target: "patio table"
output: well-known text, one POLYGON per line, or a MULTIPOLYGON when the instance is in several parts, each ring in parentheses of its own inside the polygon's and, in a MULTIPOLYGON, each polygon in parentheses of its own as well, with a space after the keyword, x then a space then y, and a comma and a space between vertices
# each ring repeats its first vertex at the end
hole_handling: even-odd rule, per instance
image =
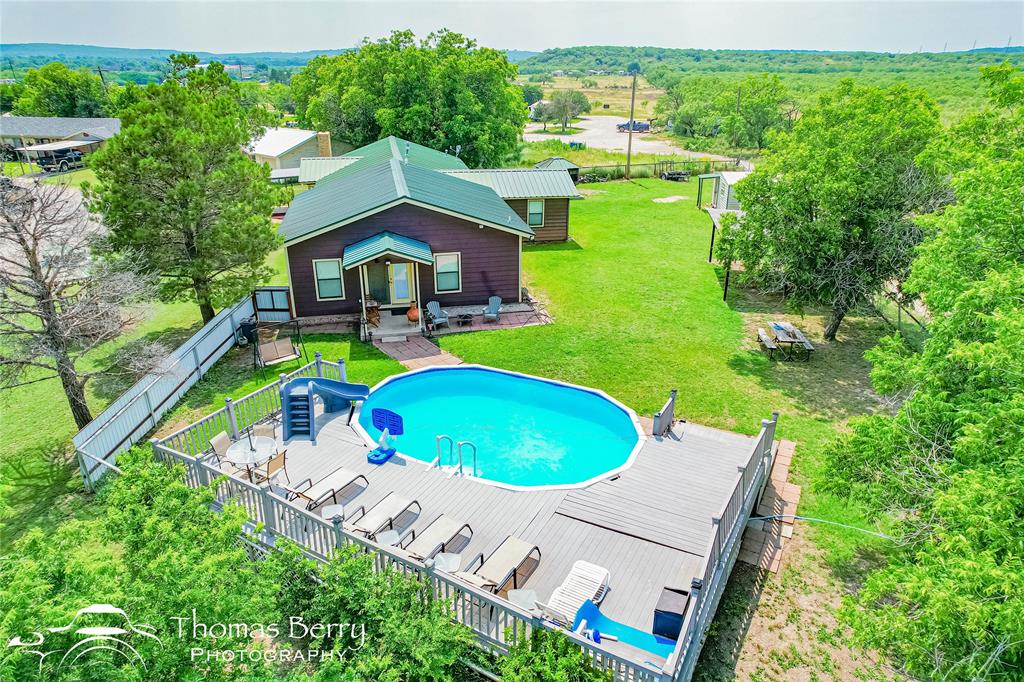
POLYGON ((257 436, 250 439, 246 438, 238 440, 229 446, 225 455, 225 459, 232 464, 245 467, 251 482, 253 479, 253 467, 258 465, 268 460, 275 454, 277 445, 275 439, 264 436, 257 436))
POLYGON ((772 321, 770 324, 776 343, 780 344, 784 359, 790 360, 795 358, 795 351, 799 348, 806 349, 804 360, 809 360, 810 354, 814 349, 800 330, 788 322, 780 321, 772 321))
POLYGON ((461 554, 455 553, 447 553, 443 552, 438 554, 433 557, 435 569, 447 572, 453 572, 458 571, 461 567, 462 559, 461 554))

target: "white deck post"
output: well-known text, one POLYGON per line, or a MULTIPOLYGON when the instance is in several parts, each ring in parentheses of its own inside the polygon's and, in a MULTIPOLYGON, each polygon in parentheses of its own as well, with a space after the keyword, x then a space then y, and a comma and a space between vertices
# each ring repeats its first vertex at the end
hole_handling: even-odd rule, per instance
POLYGON ((347 372, 344 358, 339 358, 337 364, 338 364, 340 381, 347 382, 347 372))
POLYGON ((225 401, 231 433, 233 440, 238 440, 240 436, 233 401, 231 397, 226 397, 225 401))
POLYGON ((322 355, 320 351, 316 351, 314 355, 315 357, 315 368, 317 377, 323 377, 322 359, 322 355))
POLYGON ((275 507, 273 499, 271 498, 269 488, 259 488, 260 492, 266 532, 275 532, 277 528, 277 524, 275 516, 275 507))

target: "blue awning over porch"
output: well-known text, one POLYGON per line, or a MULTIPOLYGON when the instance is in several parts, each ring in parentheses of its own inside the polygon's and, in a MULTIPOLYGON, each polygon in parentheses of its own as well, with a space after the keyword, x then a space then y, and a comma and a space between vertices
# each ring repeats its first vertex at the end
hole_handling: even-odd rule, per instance
POLYGON ((343 265, 344 269, 350 269, 384 256, 391 256, 397 258, 421 263, 429 265, 433 265, 433 256, 430 244, 388 231, 385 231, 345 247, 343 254, 343 265))

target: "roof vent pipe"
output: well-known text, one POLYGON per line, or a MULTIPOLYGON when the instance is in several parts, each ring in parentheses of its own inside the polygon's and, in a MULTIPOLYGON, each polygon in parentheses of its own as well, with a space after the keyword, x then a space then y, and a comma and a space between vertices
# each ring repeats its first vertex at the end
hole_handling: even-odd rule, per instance
POLYGON ((410 151, 410 142, 406 141, 405 152, 404 160, 406 164, 408 162, 410 151))

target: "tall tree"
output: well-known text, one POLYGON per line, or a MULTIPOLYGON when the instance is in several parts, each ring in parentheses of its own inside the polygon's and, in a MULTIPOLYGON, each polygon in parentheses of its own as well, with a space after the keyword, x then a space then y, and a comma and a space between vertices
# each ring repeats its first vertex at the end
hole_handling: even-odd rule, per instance
POLYGON ((836 491, 858 497, 877 512, 889 512, 900 546, 887 557, 887 564, 870 574, 846 614, 860 643, 883 650, 917 679, 943 680, 1019 679, 1024 667, 1024 390, 1024 94, 1024 74, 1005 66, 983 70, 992 98, 992 108, 963 121, 921 156, 951 178, 957 202, 920 219, 926 235, 906 286, 922 296, 931 314, 928 338, 919 352, 894 335, 869 352, 875 389, 891 397, 898 409, 857 420, 828 453, 829 479, 836 491))
POLYGON ((585 95, 577 90, 558 90, 552 96, 547 109, 553 119, 561 122, 563 132, 566 130, 570 121, 581 114, 590 111, 591 106, 585 95))
POLYGON ((775 136, 762 164, 737 186, 737 195, 746 212, 732 254, 744 263, 746 278, 767 289, 784 293, 797 308, 809 303, 831 306, 824 337, 833 340, 845 315, 893 281, 904 281, 922 232, 913 219, 916 214, 932 208, 937 195, 933 184, 914 159, 940 131, 936 105, 924 94, 899 85, 886 89, 858 86, 846 80, 806 112, 791 132, 775 136))
POLYGON ((216 62, 197 70, 195 56, 172 56, 172 76, 160 85, 148 85, 141 101, 122 114, 122 132, 90 157, 90 165, 96 172, 98 185, 86 188, 93 209, 101 213, 111 232, 109 244, 114 251, 131 250, 141 252, 150 271, 160 276, 160 296, 164 301, 191 300, 197 302, 205 322, 215 317, 215 307, 230 304, 270 275, 265 258, 279 243, 270 219, 271 208, 280 200, 280 191, 269 184, 269 169, 248 159, 240 150, 261 133, 269 113, 261 107, 243 108, 239 88, 216 62))
POLYGON ((293 96, 300 119, 308 125, 330 131, 333 138, 359 147, 391 134, 452 154, 459 149, 459 156, 470 166, 498 165, 517 154, 520 135, 528 113, 521 90, 513 81, 517 71, 502 51, 482 47, 458 33, 444 31, 433 33, 418 44, 412 32, 402 31, 375 42, 365 42, 360 49, 334 57, 315 58, 292 79, 293 96))
POLYGON ((0 177, 0 345, 0 387, 7 388, 59 378, 76 424, 81 429, 93 419, 85 395, 86 384, 97 372, 84 370, 80 361, 91 349, 122 334, 124 329, 137 319, 139 309, 134 306, 150 293, 150 279, 138 274, 133 257, 108 262, 93 259, 90 254, 103 235, 101 227, 91 220, 78 192, 63 186, 15 180, 0 177))
POLYGON ((723 122, 723 130, 730 138, 730 142, 735 146, 751 146, 761 149, 765 146, 769 130, 788 130, 796 116, 796 107, 787 89, 777 74, 763 74, 744 78, 735 88, 735 102, 725 101, 726 112, 723 122))
POLYGON ((24 78, 24 87, 14 106, 12 114, 25 116, 100 117, 106 115, 107 105, 107 97, 99 76, 85 69, 73 70, 59 62, 53 62, 36 69, 29 69, 24 78))

